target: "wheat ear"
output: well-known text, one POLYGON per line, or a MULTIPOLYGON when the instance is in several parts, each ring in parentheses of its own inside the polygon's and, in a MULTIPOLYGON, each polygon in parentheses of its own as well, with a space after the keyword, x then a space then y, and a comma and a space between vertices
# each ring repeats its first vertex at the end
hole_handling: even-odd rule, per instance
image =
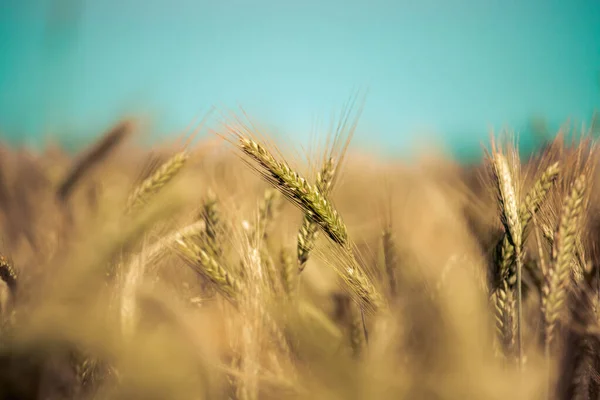
POLYGON ((515 305, 514 292, 510 287, 507 281, 503 280, 500 286, 494 291, 494 304, 495 322, 496 330, 504 351, 508 355, 514 355, 515 339, 516 335, 515 312, 515 305))
POLYGON ((205 276, 231 301, 235 303, 243 288, 241 282, 225 269, 221 265, 217 260, 199 246, 191 241, 180 237, 177 241, 179 252, 187 262, 196 270, 205 276))
POLYGON ((258 222, 254 232, 255 239, 263 240, 267 239, 269 228, 272 222, 275 218, 279 207, 281 203, 281 193, 275 189, 267 189, 264 194, 263 201, 259 204, 258 217, 258 222))
MULTIPOLYGON (((298 266, 299 272, 302 272, 309 257, 310 253, 314 247, 315 242, 318 235, 318 225, 312 220, 308 214, 304 215, 302 226, 299 231, 297 240, 298 262, 298 266)), ((335 174, 335 161, 331 156, 324 164, 321 170, 318 174, 315 184, 316 189, 325 196, 329 193, 335 174)))
POLYGON ((184 151, 176 154, 159 167, 157 171, 144 181, 137 187, 134 190, 128 199, 126 209, 127 213, 135 211, 147 204, 151 198, 175 177, 182 169, 189 157, 187 153, 184 151))
MULTIPOLYGON (((241 150, 258 163, 259 167, 255 168, 263 177, 276 188, 289 200, 304 211, 327 235, 332 241, 336 243, 353 259, 354 257, 351 243, 348 238, 347 229, 341 218, 331 203, 312 185, 294 171, 285 162, 277 161, 266 148, 253 140, 247 138, 239 133, 235 133, 238 137, 241 150)), ((354 293, 371 309, 378 310, 383 304, 383 300, 364 272, 356 265, 340 270, 342 279, 346 281, 354 293)))
MULTIPOLYGON (((546 169, 527 194, 518 211, 518 218, 521 223, 522 241, 524 242, 528 232, 530 223, 534 215, 541 206, 547 197, 548 192, 552 187, 560 171, 558 163, 555 163, 546 169)), ((499 263, 499 280, 507 279, 513 285, 513 274, 512 265, 514 261, 514 248, 508 236, 504 235, 500 243, 502 256, 499 263)), ((529 270, 533 277, 537 275, 537 271, 529 270)))
POLYGON ((148 249, 146 257, 145 263, 151 266, 159 262, 162 257, 167 254, 168 250, 172 249, 175 245, 179 246, 179 242, 182 241, 186 242, 204 233, 206 229, 206 225, 204 221, 198 221, 189 225, 179 229, 172 233, 160 239, 148 249))
POLYGON ((571 271, 570 267, 572 258, 575 254, 576 239, 583 209, 586 186, 585 175, 581 175, 576 179, 570 192, 563 203, 560 221, 554 240, 552 252, 552 261, 544 280, 541 303, 545 326, 545 346, 548 354, 553 340, 557 324, 565 305, 569 283, 569 279, 571 271))
POLYGON ((361 354, 366 345, 366 330, 363 319, 363 315, 359 305, 355 301, 351 300, 348 305, 350 317, 350 324, 349 328, 350 332, 350 340, 353 353, 354 357, 360 357, 361 354))
POLYGON ((220 233, 221 220, 220 216, 219 203, 218 199, 213 191, 209 190, 206 198, 202 206, 201 218, 205 224, 205 231, 202 237, 207 251, 208 251, 216 257, 218 258, 222 255, 223 251, 219 235, 220 233))
POLYGON ((519 209, 519 218, 521 222, 523 233, 525 235, 533 216, 538 210, 546 199, 548 193, 558 177, 560 170, 558 161, 547 168, 527 194, 519 209))
MULTIPOLYGON (((503 235, 500 246, 501 256, 499 260, 499 275, 500 283, 496 290, 495 302, 496 324, 496 328, 506 349, 510 352, 514 341, 514 304, 512 293, 512 280, 511 267, 513 263, 515 254, 515 247, 512 245, 508 235, 503 235)), ((554 163, 546 169, 528 193, 518 210, 518 219, 521 224, 522 237, 525 237, 529 225, 534 215, 545 200, 549 191, 552 187, 560 171, 558 163, 554 163)), ((529 271, 534 277, 537 271, 529 271)))
POLYGON ((281 268, 281 276, 284 289, 288 296, 293 297, 295 293, 296 289, 296 270, 292 255, 289 250, 285 248, 281 250, 280 258, 281 268))
POLYGON ((317 189, 289 167, 286 163, 276 160, 267 149, 258 143, 243 136, 239 136, 240 147, 242 151, 256 161, 262 167, 257 171, 293 203, 299 207, 335 242, 345 248, 349 245, 346 226, 332 205, 317 189))
POLYGON ((493 160, 493 169, 496 180, 499 195, 498 198, 501 210, 501 218, 507 234, 514 249, 515 258, 517 269, 517 319, 516 323, 517 331, 517 349, 519 362, 519 366, 523 360, 522 337, 522 258, 521 252, 522 244, 522 227, 519 217, 517 197, 509 165, 507 160, 503 154, 499 152, 495 152, 493 160))

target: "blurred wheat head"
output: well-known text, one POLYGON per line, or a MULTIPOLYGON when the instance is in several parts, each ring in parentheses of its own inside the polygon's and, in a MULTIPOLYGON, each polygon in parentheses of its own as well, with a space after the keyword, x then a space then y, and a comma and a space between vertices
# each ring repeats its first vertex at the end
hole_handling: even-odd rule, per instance
POLYGON ((140 149, 130 138, 137 125, 127 122, 118 124, 87 151, 74 158, 52 146, 40 153, 3 148, 0 160, 0 224, 3 239, 0 263, 0 391, 5 398, 334 399, 360 398, 371 399, 596 399, 600 393, 597 304, 599 294, 596 203, 596 144, 586 137, 570 143, 563 133, 532 159, 520 161, 512 140, 494 139, 487 158, 479 165, 464 167, 447 158, 401 163, 360 157, 347 149, 360 113, 351 104, 326 136, 328 140, 303 158, 279 150, 255 125, 241 117, 229 117, 218 132, 220 141, 140 149))

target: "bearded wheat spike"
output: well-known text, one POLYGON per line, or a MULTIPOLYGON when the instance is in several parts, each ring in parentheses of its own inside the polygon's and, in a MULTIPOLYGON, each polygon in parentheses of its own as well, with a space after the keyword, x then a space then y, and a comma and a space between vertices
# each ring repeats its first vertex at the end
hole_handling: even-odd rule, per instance
POLYGON ((294 296, 296 287, 295 277, 295 268, 292 255, 288 249, 282 249, 280 254, 281 272, 281 276, 283 284, 284 289, 287 294, 292 297, 294 296))
MULTIPOLYGON (((530 223, 534 215, 541 206, 545 200, 549 191, 552 187, 560 171, 560 169, 557 162, 548 167, 531 189, 526 196, 518 211, 518 218, 521 224, 522 240, 523 242, 529 229, 530 223)), ((498 266, 499 266, 498 277, 500 282, 506 278, 513 287, 515 282, 515 275, 513 265, 515 258, 515 250, 508 236, 504 235, 499 245, 502 254, 498 266)), ((533 263, 524 265, 532 276, 536 276, 540 273, 536 270, 528 267, 533 267, 533 263)))
POLYGON ((258 216, 258 222, 254 232, 255 238, 262 240, 267 239, 269 230, 271 223, 276 217, 277 212, 281 202, 281 193, 275 189, 267 189, 264 194, 264 197, 262 201, 259 205, 258 216))
POLYGON ((217 258, 221 257, 223 250, 220 239, 220 231, 221 223, 218 198, 212 190, 209 190, 206 198, 202 206, 202 211, 200 217, 205 222, 205 231, 202 236, 208 251, 212 253, 217 258))
MULTIPOLYGON (((307 213, 304 216, 302 225, 298 234, 297 246, 298 252, 298 266, 299 272, 302 272, 309 257, 310 253, 314 247, 315 242, 318 235, 318 226, 307 213)), ((334 160, 331 156, 324 164, 321 171, 317 174, 317 179, 315 184, 316 188, 321 194, 326 195, 329 193, 335 174, 335 164, 334 160)))
POLYGON ((241 282, 237 279, 224 268, 221 265, 216 259, 206 252, 199 246, 191 241, 180 238, 177 242, 180 252, 184 259, 196 270, 205 276, 231 301, 235 302, 243 289, 241 282))
POLYGON ((135 189, 128 199, 126 210, 130 213, 137 210, 147 204, 150 199, 176 176, 182 169, 189 157, 187 153, 184 151, 176 154, 160 166, 156 172, 146 179, 137 187, 135 189))
POLYGON ((245 137, 239 136, 241 150, 252 158, 263 168, 259 171, 265 179, 275 186, 288 199, 303 210, 335 242, 345 248, 349 245, 346 227, 335 209, 317 189, 289 167, 286 163, 278 161, 260 144, 245 137))
POLYGON ((516 335, 515 312, 515 306, 514 295, 506 280, 504 280, 494 293, 495 294, 494 303, 495 324, 498 337, 506 354, 510 355, 514 355, 515 339, 516 335))
POLYGON ((575 253, 577 232, 579 228, 583 209, 586 186, 585 175, 581 175, 576 179, 570 192, 564 202, 559 225, 554 239, 552 253, 552 262, 546 275, 542 291, 542 309, 545 325, 545 337, 546 349, 548 352, 553 340, 557 323, 564 309, 568 291, 571 261, 575 253))
POLYGON ((550 190, 558 177, 560 170, 558 161, 547 168, 527 194, 519 209, 519 218, 521 222, 523 231, 526 231, 533 216, 543 203, 547 196, 547 194, 550 190))
POLYGON ((497 182, 500 194, 498 198, 502 212, 501 217, 507 232, 514 247, 520 248, 522 244, 522 228, 519 216, 519 208, 517 202, 517 197, 509 165, 504 155, 500 153, 496 153, 493 160, 494 172, 497 182))
POLYGON ((362 314, 359 306, 353 301, 351 299, 348 305, 350 317, 349 331, 350 335, 350 341, 353 354, 354 357, 360 357, 366 345, 366 340, 364 327, 362 319, 362 314))
MULTIPOLYGON (((498 189, 499 194, 498 198, 501 211, 501 219, 514 250, 515 259, 517 267, 517 297, 516 301, 517 315, 517 320, 516 324, 517 332, 517 346, 519 365, 521 364, 523 359, 522 340, 522 264, 521 256, 522 239, 522 226, 519 217, 519 210, 517 202, 517 196, 510 169, 507 159, 501 152, 494 151, 493 164, 493 169, 498 189)), ((506 258, 505 253, 502 258, 506 258)))
MULTIPOLYGON (((306 213, 327 235, 331 240, 339 245, 351 258, 355 262, 351 242, 349 241, 346 227, 338 213, 329 201, 313 186, 292 169, 284 162, 276 160, 268 150, 257 142, 251 140, 239 133, 235 133, 239 140, 240 149, 247 155, 258 163, 259 167, 254 167, 263 177, 276 188, 290 201, 306 213)), ((383 300, 378 292, 362 269, 355 267, 349 267, 337 271, 353 292, 365 305, 370 310, 375 311, 384 306, 383 300)))

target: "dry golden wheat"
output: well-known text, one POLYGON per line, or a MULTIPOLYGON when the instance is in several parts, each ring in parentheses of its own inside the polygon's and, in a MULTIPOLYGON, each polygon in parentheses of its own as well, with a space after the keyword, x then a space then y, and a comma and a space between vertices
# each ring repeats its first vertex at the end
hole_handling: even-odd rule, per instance
POLYGON ((550 346, 554 339, 557 324, 564 310, 571 271, 571 260, 574 255, 577 232, 580 226, 586 186, 586 176, 582 175, 575 180, 571 191, 565 199, 559 224, 555 235, 552 253, 552 262, 546 275, 542 291, 542 309, 545 325, 544 329, 546 346, 550 346))
POLYGON ((177 175, 185 164, 189 157, 186 152, 179 152, 160 166, 160 168, 151 176, 145 180, 137 187, 134 190, 128 199, 126 209, 128 213, 132 212, 142 207, 159 191, 177 175))

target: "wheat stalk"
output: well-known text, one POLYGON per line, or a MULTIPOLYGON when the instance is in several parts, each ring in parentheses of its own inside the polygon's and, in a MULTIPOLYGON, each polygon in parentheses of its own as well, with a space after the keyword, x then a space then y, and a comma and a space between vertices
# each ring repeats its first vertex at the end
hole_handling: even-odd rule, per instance
POLYGON ((396 276, 395 272, 397 259, 396 251, 392 231, 388 225, 384 231, 382 238, 384 261, 387 278, 389 284, 390 296, 395 297, 397 293, 397 287, 396 276))

